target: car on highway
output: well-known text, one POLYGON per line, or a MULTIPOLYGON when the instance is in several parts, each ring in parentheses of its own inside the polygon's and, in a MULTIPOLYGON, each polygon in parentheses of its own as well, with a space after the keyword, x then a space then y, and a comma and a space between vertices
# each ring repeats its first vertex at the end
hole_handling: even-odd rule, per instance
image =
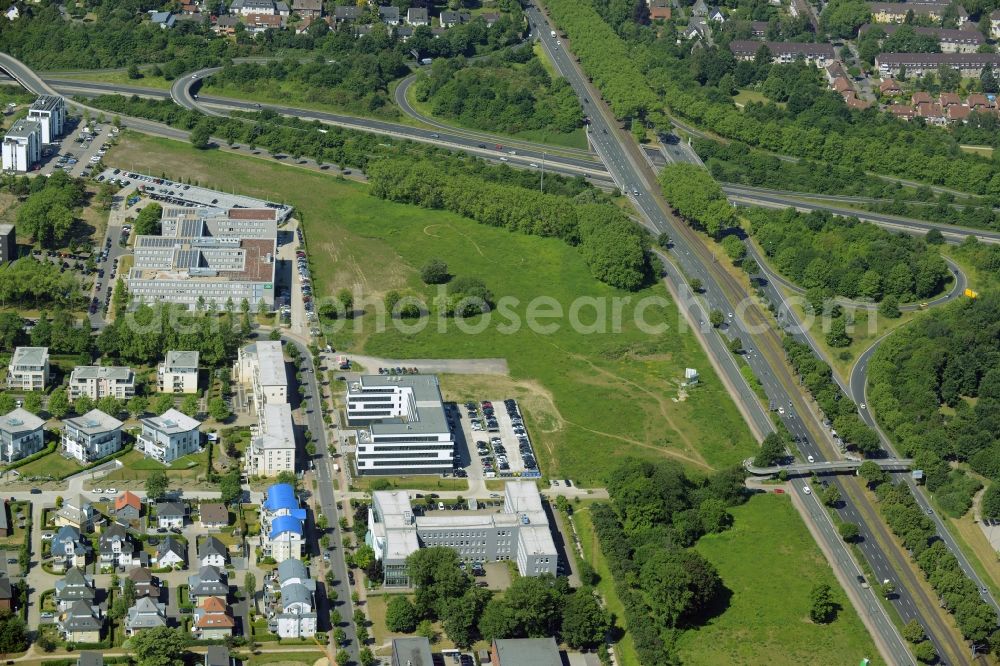
POLYGON ((809 486, 807 485, 803 487, 803 491, 806 495, 810 495, 811 494, 811 490, 809 486))
POLYGON ((815 461, 814 456, 810 455, 806 457, 809 463, 814 463, 815 461))

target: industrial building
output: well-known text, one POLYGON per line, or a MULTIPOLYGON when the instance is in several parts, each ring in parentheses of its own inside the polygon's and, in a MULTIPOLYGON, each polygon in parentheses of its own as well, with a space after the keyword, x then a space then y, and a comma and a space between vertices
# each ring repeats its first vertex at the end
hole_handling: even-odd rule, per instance
POLYGON ((406 558, 421 547, 442 546, 453 548, 464 562, 479 563, 513 560, 522 576, 556 575, 558 556, 540 494, 534 481, 508 481, 505 486, 504 507, 501 512, 475 511, 436 513, 432 515, 415 516, 406 491, 380 491, 373 493, 373 501, 369 513, 369 531, 365 539, 383 565, 386 586, 409 587, 409 580, 406 571, 406 558))
POLYGON ((347 402, 347 417, 349 425, 358 427, 358 442, 356 456, 357 473, 365 475, 439 474, 453 470, 454 441, 443 407, 438 377, 431 375, 404 375, 400 376, 364 375, 348 385, 347 402))
POLYGON ((19 172, 28 172, 41 158, 41 144, 42 128, 39 122, 26 119, 20 119, 14 123, 4 136, 2 146, 2 167, 4 171, 19 172))
POLYGON ((27 118, 40 123, 41 135, 41 144, 47 144, 53 143, 63 134, 66 117, 66 107, 64 98, 60 96, 40 95, 29 109, 27 118))
POLYGON ((230 300, 237 305, 245 300, 256 308, 262 301, 267 309, 273 308, 276 259, 278 212, 272 208, 251 209, 233 208, 228 210, 169 206, 163 210, 160 236, 143 235, 136 237, 133 266, 128 273, 127 281, 133 306, 163 302, 183 305, 189 309, 214 303, 221 311, 230 300))

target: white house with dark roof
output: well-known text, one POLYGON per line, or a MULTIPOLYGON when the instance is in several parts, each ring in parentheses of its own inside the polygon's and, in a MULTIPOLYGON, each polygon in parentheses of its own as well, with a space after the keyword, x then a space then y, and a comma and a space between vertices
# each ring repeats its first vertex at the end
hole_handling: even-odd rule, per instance
POLYGON ((427 9, 425 8, 420 8, 412 7, 407 10, 406 23, 413 27, 430 25, 430 22, 427 9))
POLYGON ((167 626, 166 609, 165 604, 156 601, 147 596, 137 599, 135 605, 129 609, 125 621, 126 633, 131 636, 145 629, 167 626))
POLYGON ((101 534, 99 538, 99 563, 104 566, 131 567, 134 562, 135 545, 127 529, 118 523, 111 523, 101 534))
POLYGON ((64 419, 63 423, 65 427, 61 438, 63 452, 85 465, 111 455, 122 448, 121 430, 123 423, 116 418, 98 409, 94 409, 79 417, 64 419))
POLYGON ((227 597, 229 590, 228 578, 223 569, 215 566, 202 566, 196 574, 188 577, 189 594, 192 599, 214 596, 223 598, 227 597))
POLYGON ((8 371, 6 381, 8 388, 26 391, 42 391, 48 383, 50 374, 49 357, 48 347, 16 347, 8 367, 8 371))
POLYGON ((89 604, 94 602, 96 598, 96 590, 93 577, 84 573, 81 569, 74 567, 67 570, 65 575, 55 582, 55 599, 58 610, 62 611, 67 609, 72 604, 78 601, 84 601, 89 604))
POLYGON ((100 643, 103 624, 101 612, 99 607, 85 601, 75 601, 64 611, 60 614, 56 622, 58 628, 64 640, 70 643, 100 643))
POLYGON ((92 550, 89 540, 83 538, 79 529, 71 526, 65 525, 58 530, 50 543, 51 553, 55 565, 64 569, 68 569, 72 567, 82 567, 86 565, 87 556, 92 550))
POLYGON ((223 569, 228 562, 229 556, 228 548, 217 537, 208 537, 200 542, 197 555, 200 566, 212 566, 223 569))
POLYGON ((157 547, 157 563, 158 567, 164 567, 183 566, 186 558, 186 547, 170 535, 161 541, 157 547))
POLYGON ((40 418, 22 408, 18 408, 0 418, 0 462, 9 463, 41 451, 44 447, 44 433, 43 429, 44 421, 40 418))
POLYGON ((168 464, 179 458, 200 450, 201 440, 199 429, 201 423, 175 409, 171 409, 160 416, 141 419, 142 430, 137 438, 135 447, 149 457, 163 463, 168 464))
POLYGON ((187 512, 186 505, 182 502, 170 501, 156 503, 155 508, 157 520, 157 527, 165 529, 178 528, 183 528, 187 512))

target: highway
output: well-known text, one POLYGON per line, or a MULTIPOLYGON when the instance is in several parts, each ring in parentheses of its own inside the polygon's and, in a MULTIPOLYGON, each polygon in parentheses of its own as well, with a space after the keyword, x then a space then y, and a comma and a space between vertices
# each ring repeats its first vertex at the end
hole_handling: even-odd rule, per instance
MULTIPOLYGON (((814 474, 830 474, 842 472, 855 472, 866 460, 856 460, 829 461, 814 463, 798 463, 765 467, 760 467, 753 464, 752 459, 744 462, 745 469, 751 474, 758 476, 774 476, 783 471, 792 476, 799 475, 808 476, 814 474)), ((909 470, 913 463, 912 459, 875 459, 871 461, 883 469, 892 471, 909 470)))

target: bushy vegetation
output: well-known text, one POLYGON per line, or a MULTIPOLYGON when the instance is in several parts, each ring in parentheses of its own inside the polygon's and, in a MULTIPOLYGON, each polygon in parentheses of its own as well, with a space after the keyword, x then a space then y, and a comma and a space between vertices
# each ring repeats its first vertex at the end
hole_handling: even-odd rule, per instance
POLYGON ((451 173, 430 161, 385 160, 371 163, 367 171, 374 196, 429 208, 443 208, 486 224, 533 235, 558 237, 580 248, 594 276, 610 285, 635 291, 645 283, 650 272, 646 250, 648 243, 646 236, 618 208, 606 203, 579 203, 569 198, 491 181, 476 176, 451 173))
POLYGON ((943 290, 950 277, 947 265, 936 249, 929 247, 923 238, 904 234, 894 234, 872 224, 859 222, 856 218, 843 218, 824 211, 799 212, 791 208, 782 211, 752 208, 745 212, 752 234, 777 270, 805 289, 818 289, 825 295, 835 295, 879 301, 890 295, 903 302, 931 297, 943 290))
POLYGON ((510 49, 485 60, 467 61, 463 58, 436 61, 427 74, 418 79, 415 88, 417 100, 429 103, 434 116, 453 120, 467 127, 513 134, 526 130, 547 130, 568 134, 582 126, 582 112, 579 101, 568 82, 562 78, 552 79, 537 56, 529 49, 510 49))
POLYGON ((661 170, 659 178, 664 196, 673 209, 694 227, 704 231, 714 238, 720 238, 724 232, 737 224, 736 215, 721 188, 708 172, 693 164, 672 164, 661 170))
POLYGON ((81 293, 77 279, 72 272, 61 272, 58 263, 26 257, 8 265, 5 270, 0 271, 0 306, 19 306, 25 308, 35 308, 46 307, 55 304, 71 308, 80 305, 81 293))
POLYGON ((48 178, 37 178, 31 182, 31 192, 17 211, 17 226, 20 233, 33 239, 43 247, 55 248, 60 246, 67 240, 75 222, 75 210, 85 202, 86 193, 82 181, 71 177, 63 171, 56 171, 48 178))

